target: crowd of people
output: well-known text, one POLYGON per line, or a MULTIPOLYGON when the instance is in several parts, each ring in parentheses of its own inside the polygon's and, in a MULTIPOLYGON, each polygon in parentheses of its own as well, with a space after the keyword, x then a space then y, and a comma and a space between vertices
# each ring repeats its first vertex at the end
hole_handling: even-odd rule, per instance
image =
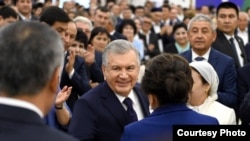
POLYGON ((216 9, 214 13, 210 7, 204 5, 198 9, 191 8, 187 9, 177 5, 170 5, 166 0, 161 7, 155 7, 152 2, 147 1, 144 6, 132 6, 127 0, 113 1, 108 1, 105 6, 100 6, 98 1, 91 0, 90 5, 87 9, 71 0, 65 1, 62 8, 50 0, 39 2, 28 0, 2 0, 0 10, 0 113, 0 139, 9 141, 22 140, 60 140, 125 141, 161 141, 172 140, 173 131, 172 126, 177 124, 200 125, 248 125, 250 121, 250 64, 250 24, 248 12, 241 10, 234 2, 221 2, 216 9))

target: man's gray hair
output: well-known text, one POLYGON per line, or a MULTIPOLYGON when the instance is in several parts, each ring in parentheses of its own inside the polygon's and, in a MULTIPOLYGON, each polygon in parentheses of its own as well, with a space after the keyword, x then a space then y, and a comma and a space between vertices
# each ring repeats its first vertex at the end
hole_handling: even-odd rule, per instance
POLYGON ((202 14, 198 14, 190 20, 188 26, 188 32, 192 26, 194 22, 201 21, 209 22, 212 30, 216 30, 216 26, 214 22, 213 22, 211 18, 206 15, 202 14))
POLYGON ((108 64, 108 57, 111 53, 114 54, 124 54, 132 50, 133 51, 136 53, 137 60, 139 65, 140 65, 140 56, 138 51, 131 42, 130 42, 126 40, 120 39, 116 39, 118 40, 115 40, 109 43, 104 50, 102 57, 102 64, 103 66, 107 66, 108 64))
POLYGON ((46 24, 44 24, 37 22, 24 21, 20 21, 6 26, 0 30, 0 65, 1 63, 0 72, 0 91, 5 93, 12 97, 18 96, 22 94, 30 95, 35 95, 44 88, 51 79, 53 75, 58 68, 62 68, 64 55, 63 50, 63 43, 58 33, 46 24))
POLYGON ((77 23, 75 22, 79 22, 87 24, 90 26, 90 30, 94 29, 93 28, 93 25, 91 21, 87 18, 82 16, 78 16, 74 18, 73 21, 73 22, 77 23))

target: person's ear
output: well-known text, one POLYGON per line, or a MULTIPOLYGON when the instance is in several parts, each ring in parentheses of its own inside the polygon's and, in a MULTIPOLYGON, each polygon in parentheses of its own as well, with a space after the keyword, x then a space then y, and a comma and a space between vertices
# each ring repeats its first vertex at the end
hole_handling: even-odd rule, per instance
POLYGON ((55 70, 52 76, 51 75, 51 79, 49 83, 49 89, 53 94, 57 94, 56 93, 58 89, 60 79, 61 75, 60 77, 61 69, 59 65, 55 70))

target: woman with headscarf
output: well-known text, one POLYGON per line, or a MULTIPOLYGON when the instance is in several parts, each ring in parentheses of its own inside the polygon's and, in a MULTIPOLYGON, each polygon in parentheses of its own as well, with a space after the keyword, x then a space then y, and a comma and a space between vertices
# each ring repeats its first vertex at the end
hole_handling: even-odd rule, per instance
POLYGON ((212 116, 218 119, 220 125, 221 124, 236 124, 236 117, 235 112, 233 109, 226 106, 216 101, 218 97, 217 91, 219 83, 219 80, 216 72, 214 69, 208 62, 204 61, 198 61, 190 63, 190 65, 192 69, 192 75, 194 83, 193 84, 192 90, 189 96, 188 105, 188 107, 200 113, 212 116))

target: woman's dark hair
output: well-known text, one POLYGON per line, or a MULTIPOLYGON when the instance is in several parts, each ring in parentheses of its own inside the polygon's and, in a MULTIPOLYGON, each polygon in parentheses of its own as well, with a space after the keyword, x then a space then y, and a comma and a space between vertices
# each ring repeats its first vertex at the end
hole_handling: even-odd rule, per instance
POLYGON ((174 54, 164 53, 157 56, 156 56, 149 61, 146 66, 145 73, 142 79, 141 86, 142 90, 148 95, 151 94, 156 96, 160 105, 168 104, 173 103, 186 103, 188 99, 188 95, 192 88, 193 84, 193 80, 191 74, 191 69, 187 60, 177 54, 174 54))
POLYGON ((86 49, 88 45, 88 38, 85 32, 81 31, 83 30, 79 28, 78 27, 76 36, 75 40, 84 44, 84 48, 86 49))
POLYGON ((103 27, 95 27, 91 32, 90 39, 89 37, 89 42, 88 42, 90 45, 94 37, 100 34, 106 34, 109 39, 111 40, 111 37, 108 31, 108 30, 103 27))
POLYGON ((136 25, 134 21, 135 20, 129 19, 124 19, 126 20, 122 20, 122 21, 119 26, 118 25, 117 32, 118 32, 122 34, 124 27, 128 25, 132 26, 132 27, 134 30, 134 36, 137 32, 137 30, 136 25))
POLYGON ((187 25, 185 23, 181 22, 182 23, 178 23, 174 24, 173 28, 173 32, 171 33, 176 34, 174 33, 178 30, 176 29, 183 28, 187 31, 187 25))

